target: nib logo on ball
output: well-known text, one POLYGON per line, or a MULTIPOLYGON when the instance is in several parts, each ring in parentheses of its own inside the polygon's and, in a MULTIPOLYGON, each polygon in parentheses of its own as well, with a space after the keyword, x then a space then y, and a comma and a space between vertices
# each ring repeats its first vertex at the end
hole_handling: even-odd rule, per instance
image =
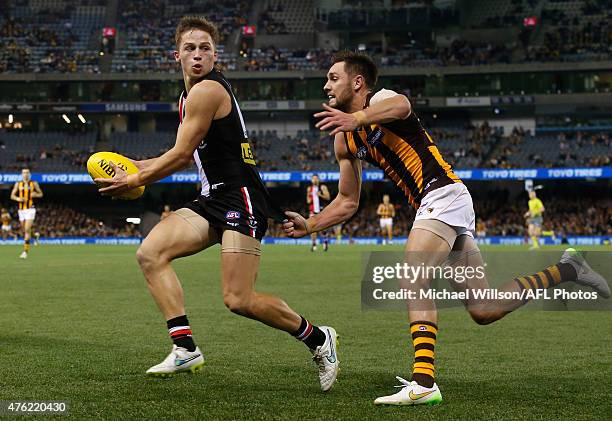
MULTIPOLYGON (((129 174, 134 174, 138 172, 138 167, 126 157, 116 153, 110 152, 97 152, 90 157, 87 162, 87 169, 92 179, 99 178, 113 178, 115 175, 115 171, 110 164, 111 161, 118 167, 122 169, 129 174)), ((145 187, 141 186, 128 191, 119 197, 121 198, 130 200, 139 198, 144 193, 145 187)))

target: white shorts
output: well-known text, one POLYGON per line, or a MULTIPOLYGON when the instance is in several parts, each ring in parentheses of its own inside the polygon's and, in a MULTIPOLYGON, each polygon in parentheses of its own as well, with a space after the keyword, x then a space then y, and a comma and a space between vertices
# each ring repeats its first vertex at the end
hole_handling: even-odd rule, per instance
POLYGON ((19 220, 21 222, 28 220, 34 220, 36 215, 36 209, 34 208, 28 208, 30 209, 18 210, 19 220))
POLYGON ((380 227, 383 228, 388 227, 392 227, 393 223, 393 219, 391 218, 380 218, 380 227))
POLYGON ((474 237, 475 225, 475 213, 471 196, 466 186, 462 183, 454 183, 434 190, 425 195, 421 202, 416 214, 415 221, 422 220, 437 220, 441 221, 455 229, 458 236, 464 234, 474 237))
POLYGON ((4 231, 8 232, 11 231, 11 226, 9 225, 2 225, 2 226, 1 230, 4 231))

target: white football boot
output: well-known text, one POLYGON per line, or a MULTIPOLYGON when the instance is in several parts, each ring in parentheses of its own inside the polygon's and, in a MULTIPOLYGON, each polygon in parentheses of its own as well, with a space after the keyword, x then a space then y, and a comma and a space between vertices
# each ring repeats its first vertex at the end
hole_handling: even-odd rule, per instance
POLYGON ((410 382, 396 375, 396 379, 402 384, 394 387, 402 388, 398 392, 392 395, 380 397, 375 400, 373 404, 380 405, 426 405, 430 406, 438 404, 442 402, 442 396, 438 387, 435 383, 431 389, 420 385, 415 381, 410 382))
POLYGON ((318 365, 321 390, 325 392, 329 391, 332 387, 337 378, 339 370, 339 362, 337 354, 338 336, 334 328, 324 326, 318 327, 325 333, 326 337, 324 344, 312 350, 313 356, 313 360, 318 365))
POLYGON ((609 286, 605 279, 591 268, 587 263, 584 258, 579 252, 572 248, 567 248, 560 259, 560 263, 568 263, 577 271, 577 279, 574 281, 578 284, 587 286, 598 292, 599 295, 605 298, 609 298, 611 295, 611 291, 609 286))
POLYGON ((24 251, 20 254, 19 258, 23 259, 27 259, 28 255, 29 254, 25 251, 24 251))
POLYGON ((173 348, 171 352, 161 363, 149 368, 145 373, 150 376, 170 377, 176 374, 184 372, 194 373, 202 369, 204 362, 203 356, 198 346, 195 351, 191 352, 184 348, 173 345, 173 348))

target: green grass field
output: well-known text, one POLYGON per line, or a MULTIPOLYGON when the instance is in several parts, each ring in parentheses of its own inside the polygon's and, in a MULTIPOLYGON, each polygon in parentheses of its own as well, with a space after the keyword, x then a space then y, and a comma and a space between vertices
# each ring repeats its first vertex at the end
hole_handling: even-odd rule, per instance
POLYGON ((349 246, 335 247, 328 253, 310 253, 306 247, 265 246, 257 289, 278 295, 316 324, 332 324, 341 336, 339 382, 329 394, 321 394, 315 367, 306 348, 288 335, 230 313, 223 305, 219 284, 219 248, 176 262, 175 266, 185 289, 188 314, 197 341, 205 354, 207 364, 201 373, 166 379, 145 378, 144 371, 164 358, 172 346, 162 318, 149 295, 135 259, 134 246, 41 246, 34 248, 28 261, 17 259, 20 247, 0 246, 0 356, 3 362, 0 377, 0 400, 69 400, 74 418, 135 419, 473 419, 609 419, 612 415, 612 312, 555 312, 519 311, 490 326, 476 326, 463 309, 441 310, 439 339, 436 351, 437 377, 445 402, 437 407, 374 407, 373 398, 394 391, 395 375, 409 376, 412 354, 404 311, 360 311, 361 252, 381 248, 349 246))

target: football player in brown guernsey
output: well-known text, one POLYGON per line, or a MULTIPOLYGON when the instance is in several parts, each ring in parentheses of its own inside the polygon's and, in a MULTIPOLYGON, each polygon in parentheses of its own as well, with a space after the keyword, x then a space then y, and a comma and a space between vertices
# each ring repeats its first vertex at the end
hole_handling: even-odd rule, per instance
MULTIPOLYGON (((370 57, 364 54, 345 51, 335 55, 324 88, 329 101, 315 117, 320 119, 316 126, 322 130, 329 130, 334 137, 334 146, 340 172, 338 196, 318 214, 306 219, 295 212, 286 212, 288 220, 284 225, 286 235, 297 238, 325 229, 348 219, 357 211, 361 187, 361 159, 382 169, 404 194, 407 200, 416 210, 416 216, 405 247, 405 263, 412 267, 434 268, 443 265, 472 274, 460 282, 457 278, 450 284, 458 291, 489 289, 482 257, 473 237, 475 215, 469 191, 441 155, 433 139, 423 127, 405 96, 386 89, 374 90, 377 79, 377 67, 370 57)), ((435 379, 435 348, 438 331, 435 301, 418 293, 429 289, 431 279, 423 275, 411 281, 405 280, 399 284, 417 297, 407 300, 410 336, 415 350, 411 381, 397 377, 401 383, 399 393, 377 398, 374 403, 392 405, 437 404, 443 400, 435 379)), ((560 262, 532 275, 517 277, 506 282, 499 290, 514 293, 512 298, 533 296, 533 290, 551 288, 563 282, 575 282, 589 286, 605 297, 610 296, 610 288, 604 279, 591 269, 576 251, 568 249, 561 258, 560 262), (522 290, 532 293, 522 295, 522 290)), ((464 302, 472 318, 479 324, 492 323, 526 303, 527 299, 478 299, 471 293, 464 302)))
POLYGON ((27 258, 30 251, 32 229, 36 216, 36 209, 34 203, 34 199, 39 199, 43 197, 43 193, 38 182, 31 180, 31 173, 29 168, 23 168, 21 174, 22 180, 14 184, 10 197, 14 201, 18 202, 18 215, 24 237, 24 241, 23 250, 19 257, 23 259, 27 258))
POLYGON ((268 217, 285 218, 274 205, 259 175, 249 142, 243 117, 230 85, 221 72, 216 69, 218 32, 214 24, 201 17, 190 16, 182 19, 178 25, 175 36, 176 45, 175 58, 182 68, 185 88, 179 99, 179 126, 175 145, 167 152, 157 158, 134 162, 139 169, 138 173, 129 175, 112 164, 117 173, 113 179, 95 179, 104 186, 100 193, 115 196, 132 188, 152 183, 187 167, 194 160, 200 177, 201 192, 198 198, 164 218, 144 240, 137 253, 137 258, 151 293, 166 320, 169 334, 174 344, 172 352, 159 364, 147 369, 148 375, 169 376, 178 373, 199 370, 203 364, 202 352, 196 345, 186 313, 181 284, 171 265, 172 260, 197 253, 217 243, 221 244, 221 281, 225 305, 233 312, 289 333, 309 347, 318 368, 321 390, 328 391, 335 382, 338 371, 338 359, 336 353, 336 332, 332 327, 316 326, 293 310, 278 297, 254 291, 260 260, 260 242, 266 231, 268 217))

